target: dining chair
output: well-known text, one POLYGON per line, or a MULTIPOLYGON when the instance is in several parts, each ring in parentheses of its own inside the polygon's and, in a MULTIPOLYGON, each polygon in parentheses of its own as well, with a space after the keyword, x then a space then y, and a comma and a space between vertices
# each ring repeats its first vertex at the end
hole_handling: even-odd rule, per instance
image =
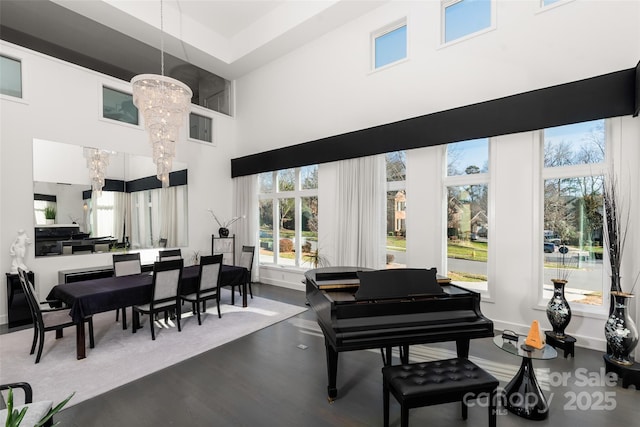
MULTIPOLYGON (((44 344, 45 332, 56 330, 56 339, 63 338, 63 329, 67 327, 76 326, 69 315, 69 307, 49 308, 42 305, 52 302, 39 302, 36 296, 34 287, 24 270, 18 269, 19 278, 31 312, 34 326, 34 334, 30 354, 34 354, 36 345, 38 343, 38 350, 35 361, 36 365, 40 361, 44 344)), ((94 348, 95 344, 94 340, 93 325, 92 317, 91 316, 82 321, 88 323, 89 328, 90 348, 94 348)))
POLYGON ((149 322, 152 336, 152 340, 155 340, 155 333, 153 315, 162 312, 167 316, 169 312, 175 311, 177 321, 178 331, 181 331, 180 316, 181 318, 180 284, 184 262, 181 258, 176 260, 160 261, 154 263, 151 301, 146 304, 133 306, 133 321, 132 332, 135 333, 140 326, 140 314, 149 314, 149 322))
POLYGON ((181 249, 177 248, 179 249, 173 249, 163 250, 159 251, 159 259, 160 261, 164 261, 182 259, 181 250, 181 249))
POLYGON ((200 260, 199 272, 197 288, 195 293, 185 295, 181 295, 181 300, 192 303, 192 309, 197 315, 199 325, 201 325, 201 311, 200 307, 202 304, 202 311, 206 311, 206 301, 216 298, 217 309, 219 318, 221 318, 219 289, 220 287, 220 275, 222 264, 223 254, 218 255, 202 256, 200 260))
MULTIPOLYGON (((247 281, 248 287, 250 294, 251 298, 253 298, 252 293, 251 285, 252 269, 255 251, 255 246, 242 246, 239 262, 239 266, 246 268, 248 272, 247 281)), ((240 294, 242 288, 238 285, 240 294)), ((232 293, 235 286, 235 284, 232 288, 232 293)))
MULTIPOLYGON (((140 253, 128 253, 124 254, 113 254, 112 258, 114 274, 114 277, 128 276, 129 275, 141 274, 141 264, 140 253)), ((126 311, 126 307, 122 307, 122 317, 123 329, 127 329, 126 311)), ((119 317, 120 309, 116 311, 116 321, 118 321, 119 317)))
POLYGON ((166 248, 167 246, 168 240, 165 238, 160 238, 158 244, 158 246, 162 248, 166 248))

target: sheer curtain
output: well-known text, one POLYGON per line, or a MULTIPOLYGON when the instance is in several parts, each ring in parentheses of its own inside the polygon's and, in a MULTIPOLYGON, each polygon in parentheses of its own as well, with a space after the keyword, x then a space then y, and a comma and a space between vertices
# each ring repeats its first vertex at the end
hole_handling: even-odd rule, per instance
POLYGON ((124 242, 124 232, 126 213, 126 207, 128 206, 129 194, 122 192, 114 192, 113 217, 113 231, 111 235, 119 242, 124 242))
POLYGON ((150 232, 147 230, 151 223, 149 217, 148 200, 147 202, 148 195, 146 191, 137 192, 131 193, 131 227, 130 234, 131 242, 131 247, 137 249, 150 247, 150 232))
POLYGON ((257 183, 257 174, 233 178, 234 194, 234 217, 243 217, 233 225, 236 236, 236 260, 240 260, 240 253, 243 245, 256 246, 257 250, 254 256, 252 271, 252 281, 258 280, 258 268, 255 268, 258 263, 259 258, 258 230, 258 216, 257 183))
POLYGON ((385 267, 386 238, 385 234, 386 224, 386 173, 384 156, 377 155, 346 160, 338 162, 336 201, 336 211, 338 211, 336 253, 336 258, 341 265, 380 269, 385 267))
POLYGON ((160 213, 159 218, 160 222, 159 227, 160 233, 158 238, 167 238, 167 247, 172 247, 187 246, 187 237, 188 233, 187 220, 187 186, 176 186, 158 190, 160 193, 159 209, 160 213))
POLYGON ((161 238, 167 238, 167 247, 179 247, 188 245, 188 196, 187 185, 158 189, 154 189, 131 193, 131 244, 133 248, 146 248, 157 247, 161 238))

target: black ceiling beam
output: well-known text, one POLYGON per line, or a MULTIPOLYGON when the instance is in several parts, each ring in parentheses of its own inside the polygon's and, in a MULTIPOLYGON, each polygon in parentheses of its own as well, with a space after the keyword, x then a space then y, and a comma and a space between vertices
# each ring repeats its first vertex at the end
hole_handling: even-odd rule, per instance
POLYGON ((425 147, 473 139, 529 131, 574 123, 634 114, 636 102, 636 67, 590 78, 430 114, 273 150, 237 158, 231 160, 231 175, 235 177, 302 166, 336 161, 402 150, 425 147))
POLYGON ((131 70, 127 70, 117 66, 86 55, 50 42, 2 25, 0 28, 0 35, 1 39, 9 42, 52 57, 58 58, 70 63, 126 81, 130 81, 132 77, 138 74, 131 70))

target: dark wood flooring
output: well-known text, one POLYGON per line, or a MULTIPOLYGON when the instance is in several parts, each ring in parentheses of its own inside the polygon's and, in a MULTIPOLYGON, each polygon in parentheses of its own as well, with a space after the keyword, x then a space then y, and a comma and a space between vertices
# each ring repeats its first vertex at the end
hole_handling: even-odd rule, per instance
MULTIPOLYGON (((327 382, 324 343, 317 331, 314 312, 308 310, 294 318, 281 322, 94 398, 63 410, 56 418, 64 426, 139 426, 382 426, 381 355, 374 351, 342 352, 339 357, 338 398, 332 405, 326 399, 327 382)), ((545 421, 529 421, 509 413, 498 415, 498 426, 557 426, 562 425, 588 427, 611 425, 627 426, 638 425, 640 417, 636 404, 640 403, 640 390, 596 384, 583 385, 582 378, 588 376, 598 383, 603 365, 601 352, 576 348, 576 357, 565 359, 561 357, 547 361, 534 361, 534 368, 549 368, 551 373, 567 373, 571 375, 565 385, 554 386, 545 393, 550 400, 550 415, 545 421)), ((410 412, 410 426, 488 426, 487 410, 483 407, 470 407, 468 420, 461 420, 459 403, 454 403, 416 409, 410 412)), ((491 339, 472 340, 470 355, 507 365, 520 365, 519 359, 495 347, 491 339)), ((306 298, 303 292, 266 285, 253 284, 253 294, 303 306, 306 298)), ((391 398, 391 426, 400 426, 399 405, 391 398)), ((440 346, 453 350, 454 346, 447 343, 440 346)))

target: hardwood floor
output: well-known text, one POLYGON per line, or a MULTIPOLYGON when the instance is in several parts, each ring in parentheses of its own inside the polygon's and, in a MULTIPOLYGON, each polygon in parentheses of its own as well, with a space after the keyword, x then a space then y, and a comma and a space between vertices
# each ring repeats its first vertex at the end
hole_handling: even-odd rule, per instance
MULTIPOLYGON (((338 379, 338 399, 330 405, 326 398, 326 370, 324 342, 312 311, 308 310, 297 316, 254 333, 62 411, 56 418, 64 426, 316 426, 382 426, 381 355, 376 351, 361 351, 340 353, 338 379)), ((502 427, 527 425, 548 426, 565 425, 587 427, 613 424, 623 426, 637 425, 639 416, 636 407, 640 391, 614 386, 581 384, 588 374, 593 381, 601 380, 602 353, 576 348, 576 359, 561 357, 547 361, 534 361, 535 370, 549 368, 546 383, 553 383, 545 393, 550 402, 549 419, 542 421, 528 421, 509 413, 498 415, 498 425, 502 427), (564 385, 558 385, 560 374, 571 375, 564 385), (616 405, 614 410, 595 409, 599 406, 616 405)), ((451 426, 487 426, 488 420, 486 407, 470 407, 468 421, 461 420, 459 403, 453 403, 416 409, 410 412, 410 425, 451 426)), ((470 354, 498 369, 516 370, 521 360, 495 347, 491 339, 472 340, 470 354)), ((303 306, 305 299, 303 292, 265 285, 253 284, 253 294, 303 306)), ((399 405, 391 398, 391 425, 400 426, 399 405)), ((430 347, 438 351, 454 350, 454 345, 446 344, 430 347)), ((131 363, 144 363, 144 360, 132 360, 131 363)))

